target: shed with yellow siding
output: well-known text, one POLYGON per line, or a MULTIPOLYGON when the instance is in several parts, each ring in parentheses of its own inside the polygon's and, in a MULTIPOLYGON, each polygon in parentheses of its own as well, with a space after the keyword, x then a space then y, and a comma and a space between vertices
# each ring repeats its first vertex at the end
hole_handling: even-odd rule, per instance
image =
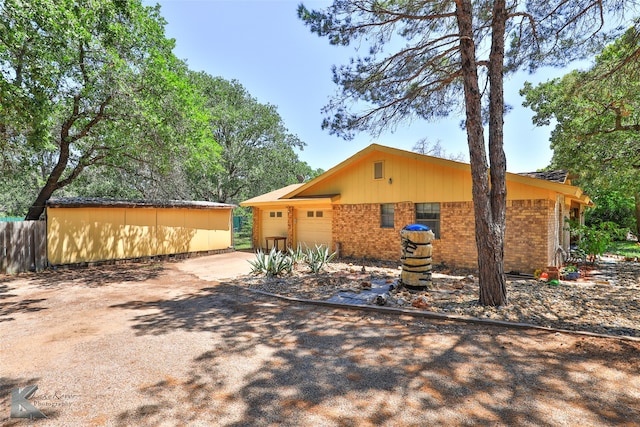
MULTIPOLYGON (((399 232, 407 224, 422 222, 431 226, 437 237, 432 243, 434 263, 473 268, 477 267, 471 176, 469 164, 419 154, 376 144, 372 144, 309 182, 285 187, 240 203, 252 207, 254 216, 253 247, 265 247, 265 238, 274 235, 287 238, 288 246, 323 244, 340 251, 340 255, 387 260, 399 260, 401 253, 399 232)), ((531 273, 536 269, 556 264, 558 254, 569 250, 569 236, 565 226, 565 218, 581 219, 585 208, 592 203, 580 188, 571 185, 567 172, 553 175, 537 174, 507 174, 507 227, 505 237, 505 269, 531 273)))
POLYGON ((47 201, 47 247, 49 264, 58 265, 159 256, 196 252, 227 251, 233 246, 232 215, 234 205, 208 202, 174 201, 138 201, 66 198, 47 201))

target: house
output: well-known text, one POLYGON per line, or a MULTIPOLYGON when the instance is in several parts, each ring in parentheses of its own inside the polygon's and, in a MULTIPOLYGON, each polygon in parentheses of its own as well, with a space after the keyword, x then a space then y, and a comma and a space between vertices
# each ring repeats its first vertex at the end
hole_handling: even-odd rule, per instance
MULTIPOLYGON (((256 249, 274 245, 273 237, 285 238, 288 247, 322 244, 338 251, 340 256, 386 260, 399 260, 401 255, 400 230, 410 223, 424 223, 434 231, 436 238, 433 242, 433 263, 466 268, 477 268, 471 171, 469 164, 423 155, 380 145, 372 144, 309 182, 290 186, 244 201, 239 205, 253 207, 253 244, 256 249)), ((531 273, 536 269, 557 264, 560 249, 569 249, 569 235, 565 228, 565 218, 582 218, 584 209, 592 203, 581 189, 571 185, 566 172, 557 174, 507 174, 507 222, 505 240, 505 270, 531 273)))
POLYGON ((50 199, 46 206, 47 230, 47 256, 50 265, 74 264, 192 253, 212 253, 232 251, 233 242, 232 211, 235 205, 198 201, 140 201, 78 198, 50 199))

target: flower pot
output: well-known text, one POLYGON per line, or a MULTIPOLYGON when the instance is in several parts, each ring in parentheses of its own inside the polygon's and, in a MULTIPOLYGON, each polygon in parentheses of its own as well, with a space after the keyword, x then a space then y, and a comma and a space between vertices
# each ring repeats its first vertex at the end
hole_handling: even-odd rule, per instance
POLYGON ((580 273, 578 272, 570 272, 566 273, 562 276, 563 280, 576 280, 580 277, 580 273))
POLYGON ((546 271, 547 273, 548 279, 549 281, 554 280, 558 280, 559 278, 559 267, 549 266, 546 271))

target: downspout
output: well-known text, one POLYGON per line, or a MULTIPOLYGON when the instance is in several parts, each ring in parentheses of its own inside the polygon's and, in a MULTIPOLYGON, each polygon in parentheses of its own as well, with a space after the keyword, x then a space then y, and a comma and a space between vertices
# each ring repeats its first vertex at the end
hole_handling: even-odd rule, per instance
POLYGON ((556 195, 556 198, 554 212, 554 240, 553 244, 555 249, 552 262, 552 266, 561 267, 565 260, 567 255, 567 253, 563 247, 560 240, 560 236, 562 231, 562 223, 564 219, 563 209, 564 199, 561 195, 556 195))

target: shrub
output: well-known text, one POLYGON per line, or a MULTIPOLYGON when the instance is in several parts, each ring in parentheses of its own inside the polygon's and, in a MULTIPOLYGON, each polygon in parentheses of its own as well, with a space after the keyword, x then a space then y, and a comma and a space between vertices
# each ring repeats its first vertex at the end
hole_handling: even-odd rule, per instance
POLYGON ((615 223, 609 222, 605 222, 590 226, 582 225, 574 221, 569 221, 569 229, 572 235, 578 237, 578 250, 587 255, 587 259, 593 263, 597 257, 603 254, 611 244, 613 240, 620 236, 621 230, 615 223))

